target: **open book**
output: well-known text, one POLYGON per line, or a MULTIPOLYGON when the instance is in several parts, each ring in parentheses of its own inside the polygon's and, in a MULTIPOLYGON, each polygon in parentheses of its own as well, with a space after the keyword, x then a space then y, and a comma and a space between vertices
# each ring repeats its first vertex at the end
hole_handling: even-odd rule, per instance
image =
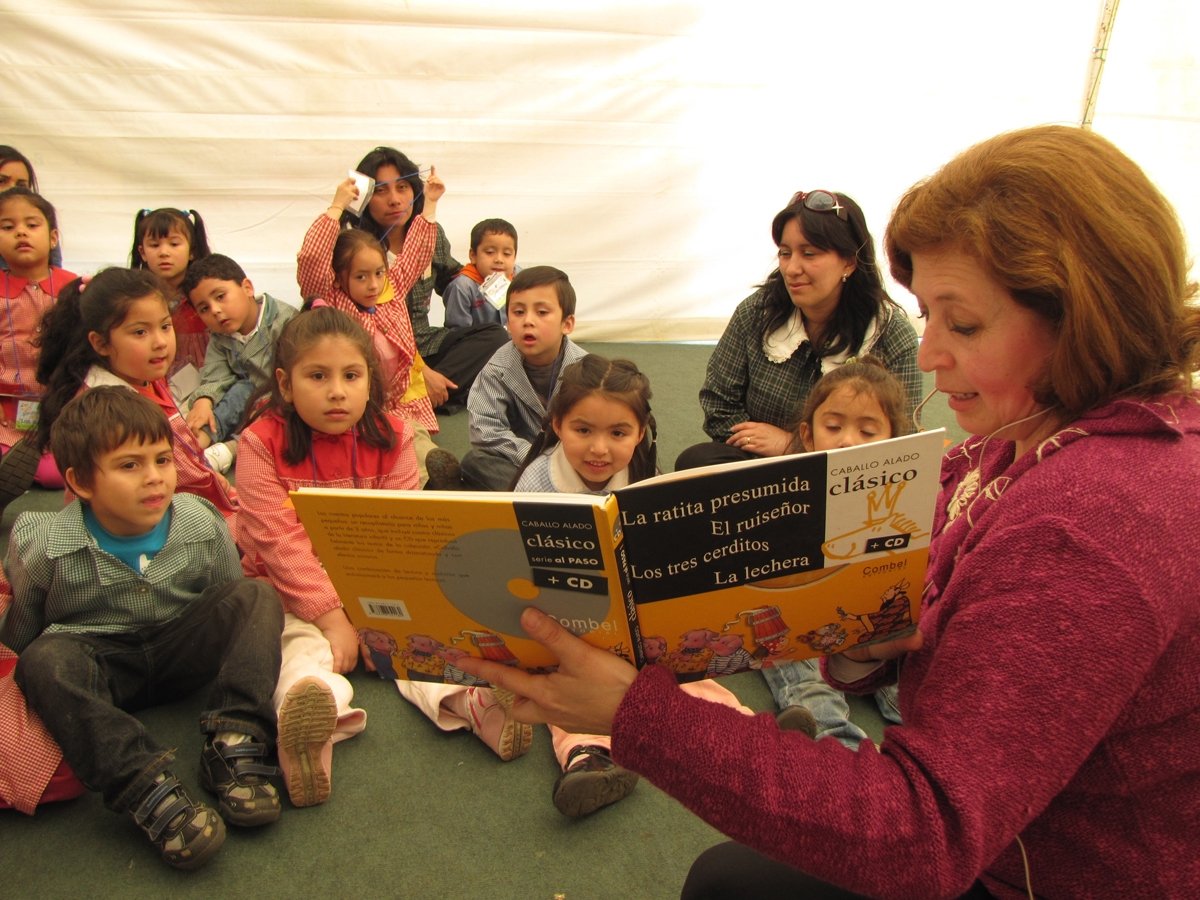
POLYGON ((519 615, 533 604, 581 637, 641 665, 665 664, 685 681, 840 651, 912 629, 918 614, 945 433, 939 430, 840 450, 732 463, 658 476, 603 496, 564 494, 302 489, 290 495, 302 524, 382 676, 471 684, 455 663, 468 654, 544 672, 554 660, 520 630, 519 615))

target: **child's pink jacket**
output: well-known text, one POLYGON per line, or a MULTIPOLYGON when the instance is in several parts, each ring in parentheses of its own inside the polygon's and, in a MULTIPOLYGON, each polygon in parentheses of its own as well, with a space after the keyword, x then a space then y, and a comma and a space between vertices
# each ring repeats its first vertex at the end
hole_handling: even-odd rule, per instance
POLYGON ((303 298, 321 298, 329 305, 351 315, 377 342, 382 334, 393 351, 394 365, 385 378, 388 411, 422 425, 431 433, 438 432, 438 424, 427 395, 405 402, 401 400, 408 389, 411 366, 417 353, 416 343, 406 304, 407 294, 432 262, 437 228, 420 215, 413 218, 403 248, 387 271, 394 296, 390 302, 380 304, 370 313, 363 311, 338 285, 331 266, 334 245, 341 229, 337 222, 322 213, 309 228, 297 258, 297 278, 303 298))
POLYGON ((290 502, 288 492, 302 487, 396 489, 417 489, 418 476, 411 425, 398 417, 388 416, 396 435, 396 445, 389 450, 367 446, 351 431, 338 436, 314 432, 311 455, 294 466, 282 460, 286 439, 284 421, 270 412, 246 427, 240 440, 236 468, 241 504, 236 535, 246 576, 267 579, 278 591, 285 610, 308 622, 342 605, 290 502))
POLYGON ((54 302, 59 291, 78 276, 60 268, 52 267, 47 278, 35 282, 13 275, 7 270, 0 272, 4 295, 4 308, 0 312, 0 404, 4 412, 0 419, 0 445, 12 446, 26 433, 14 427, 19 397, 39 398, 44 390, 35 377, 39 351, 32 342, 40 334, 42 317, 54 302))

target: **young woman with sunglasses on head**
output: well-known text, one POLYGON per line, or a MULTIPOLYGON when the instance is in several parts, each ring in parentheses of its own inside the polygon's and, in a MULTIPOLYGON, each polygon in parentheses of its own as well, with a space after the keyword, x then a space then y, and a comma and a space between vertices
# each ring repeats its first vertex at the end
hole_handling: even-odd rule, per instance
POLYGON ((874 243, 859 205, 846 195, 824 190, 798 192, 772 222, 772 236, 778 249, 778 266, 758 289, 737 307, 709 362, 700 400, 705 416, 704 430, 713 440, 685 449, 674 465, 678 469, 785 453, 792 438, 788 428, 821 375, 850 358, 870 351, 904 384, 911 409, 920 400, 921 376, 916 364, 917 337, 904 312, 887 296, 876 262, 874 243))

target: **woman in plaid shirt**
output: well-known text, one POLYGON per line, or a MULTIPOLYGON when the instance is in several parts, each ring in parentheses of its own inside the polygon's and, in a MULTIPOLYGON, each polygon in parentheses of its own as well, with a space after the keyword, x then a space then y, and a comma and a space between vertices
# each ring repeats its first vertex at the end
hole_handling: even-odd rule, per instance
POLYGON ((874 243, 859 205, 846 195, 817 190, 797 193, 772 222, 772 236, 777 247, 779 264, 758 289, 737 307, 709 362, 700 400, 705 416, 704 430, 713 440, 686 449, 676 461, 675 469, 784 454, 791 439, 790 426, 820 376, 859 354, 873 353, 904 383, 911 411, 920 399, 921 376, 916 363, 917 335, 902 309, 886 293, 876 261, 874 243))

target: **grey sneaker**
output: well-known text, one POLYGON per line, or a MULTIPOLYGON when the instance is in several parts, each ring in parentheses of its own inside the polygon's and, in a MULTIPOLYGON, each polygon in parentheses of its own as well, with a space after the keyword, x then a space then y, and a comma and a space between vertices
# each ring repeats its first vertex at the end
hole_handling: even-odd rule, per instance
POLYGON ((161 775, 130 811, 134 820, 158 849, 164 862, 175 868, 189 870, 201 867, 219 850, 225 838, 225 826, 217 812, 206 805, 193 801, 176 777, 167 771, 161 775))
POLYGON ((205 742, 201 755, 200 772, 202 785, 218 798, 218 807, 223 818, 233 825, 248 827, 263 825, 276 821, 280 817, 281 805, 277 790, 267 779, 279 775, 279 769, 264 763, 268 748, 264 744, 252 741, 229 745, 222 742, 210 740, 205 742))

